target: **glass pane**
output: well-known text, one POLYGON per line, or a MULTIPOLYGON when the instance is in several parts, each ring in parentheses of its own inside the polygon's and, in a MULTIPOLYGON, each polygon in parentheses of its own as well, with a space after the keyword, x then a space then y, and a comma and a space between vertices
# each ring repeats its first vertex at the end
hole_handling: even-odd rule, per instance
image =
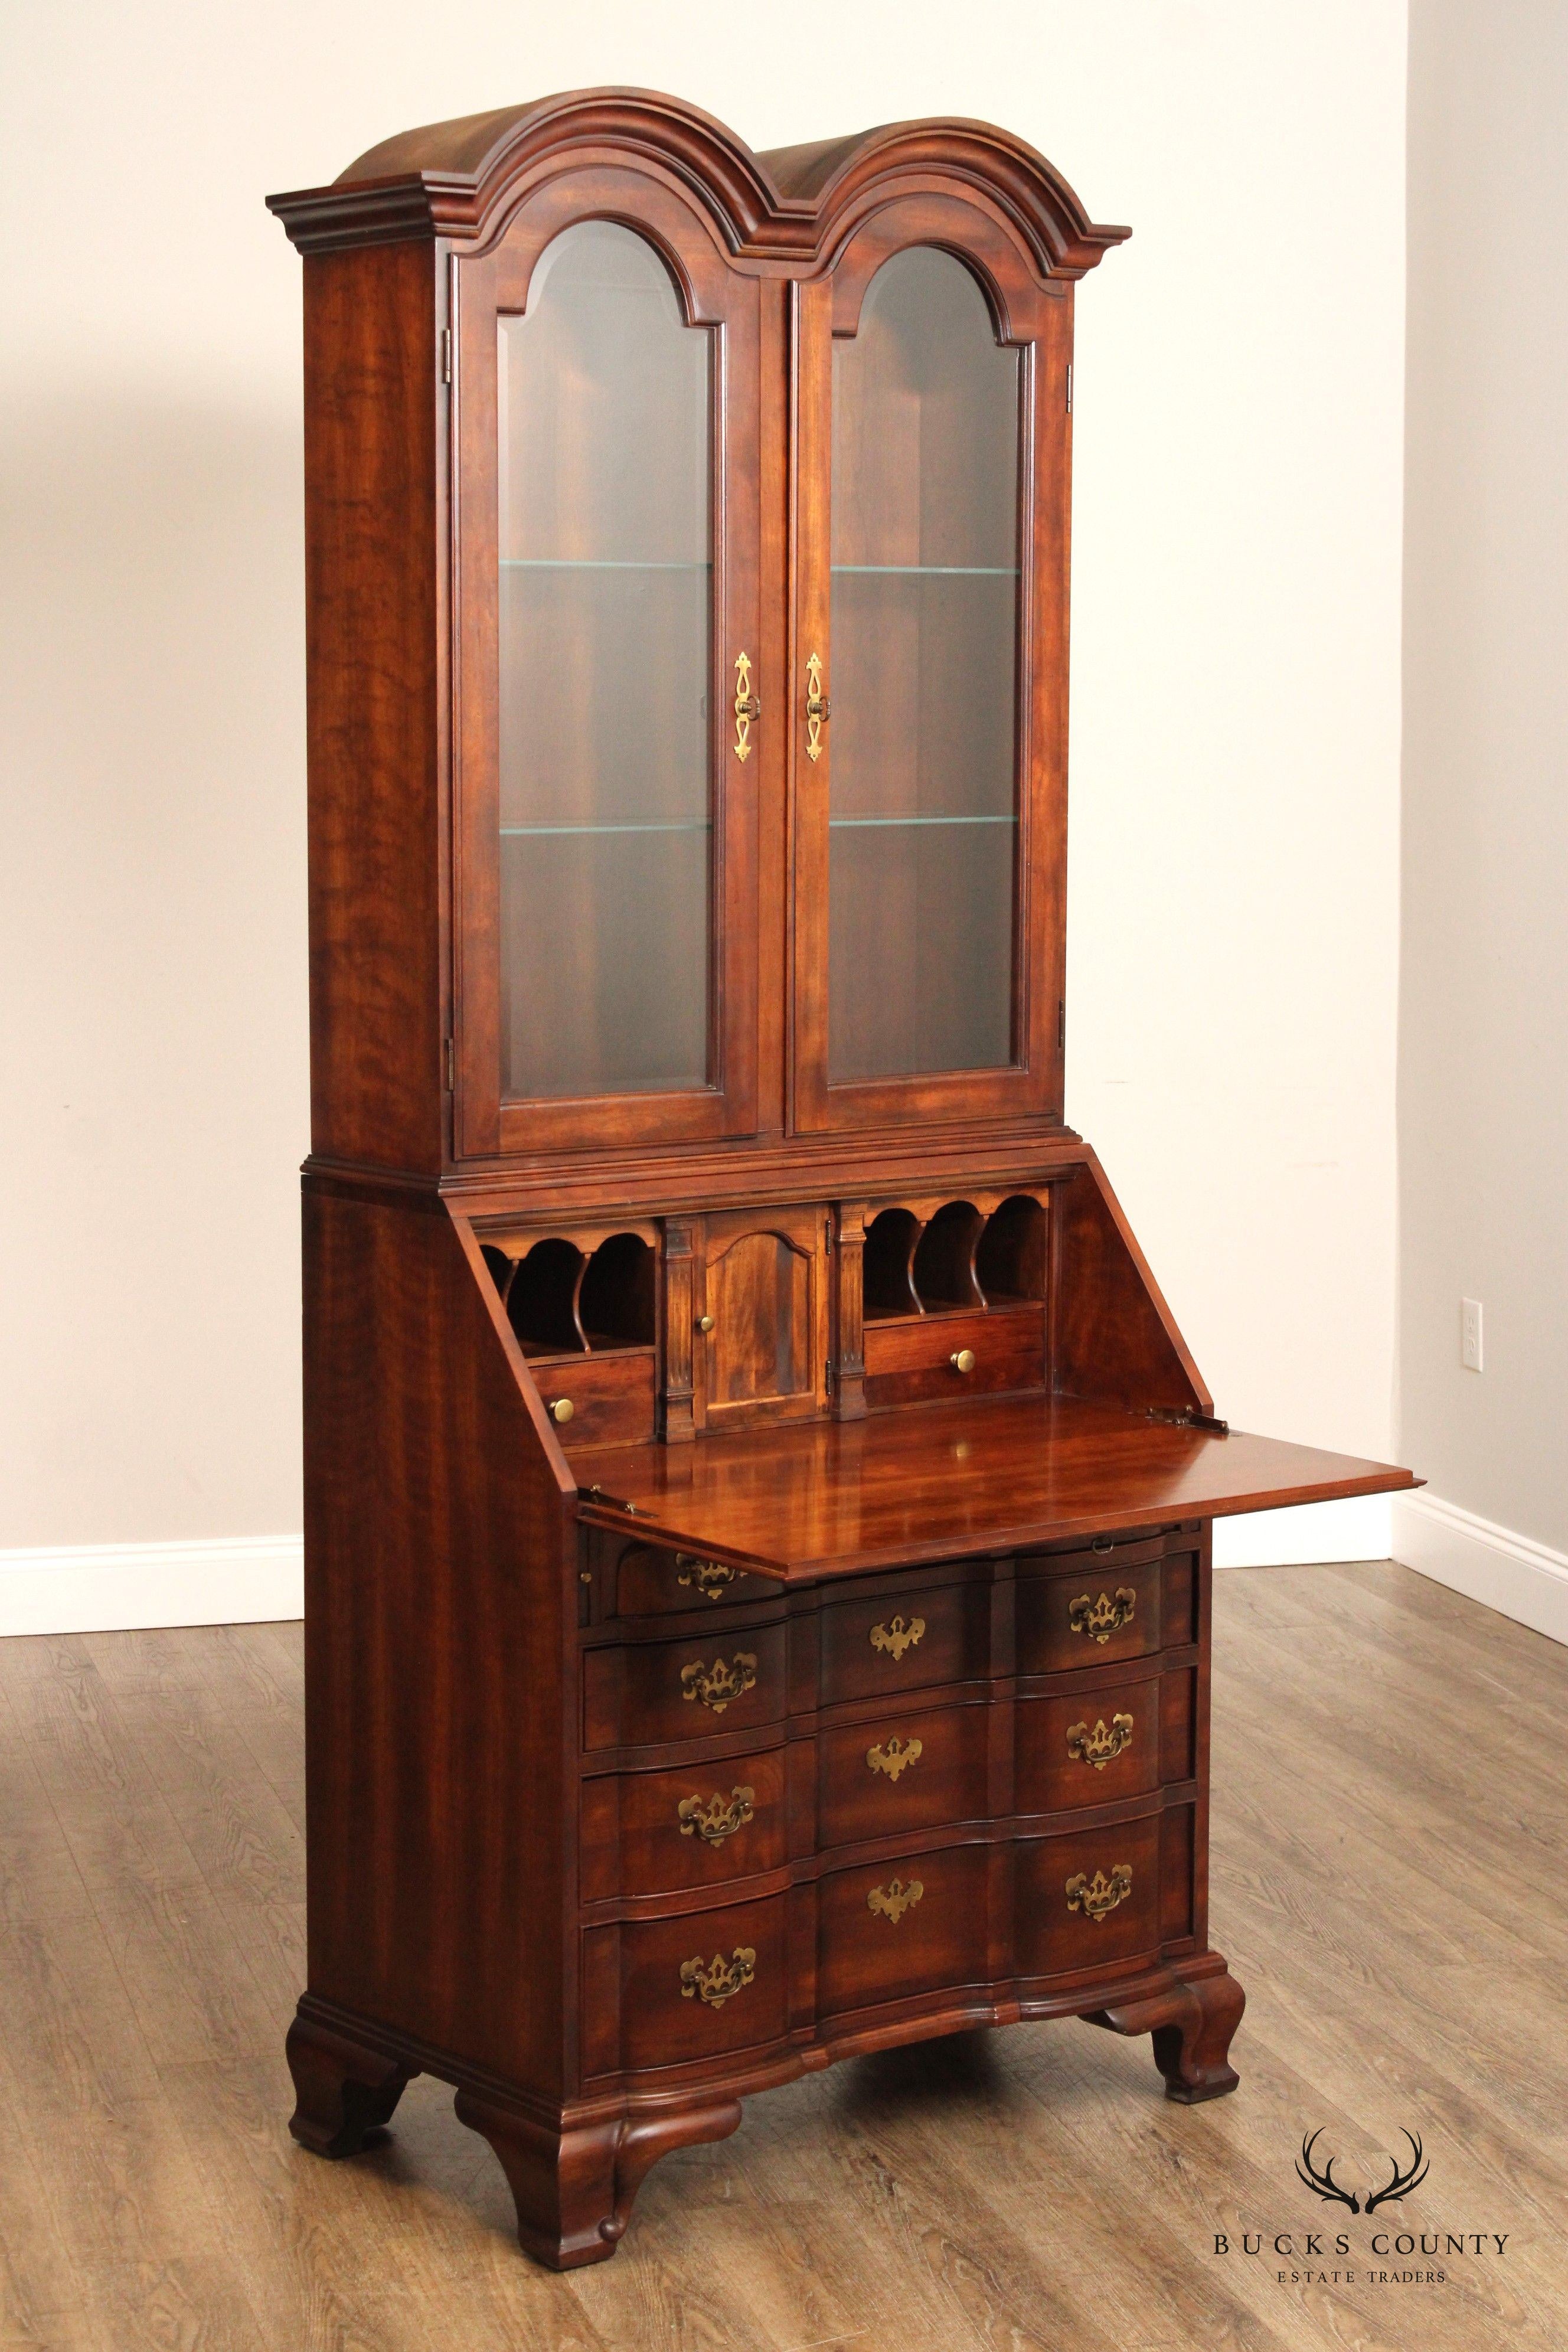
POLYGON ((499 320, 500 908, 502 1089, 512 1098, 700 1087, 708 1083, 711 835, 708 707, 711 637, 710 333, 685 326, 668 273, 651 247, 630 230, 597 220, 566 230, 543 254, 534 274, 527 314, 499 320))
POLYGON ((1016 823, 1015 772, 1019 356, 999 346, 984 297, 970 272, 949 254, 920 247, 893 257, 871 280, 857 336, 834 343, 832 479, 829 1079, 838 1081, 1005 1066, 1011 1062, 1016 823))

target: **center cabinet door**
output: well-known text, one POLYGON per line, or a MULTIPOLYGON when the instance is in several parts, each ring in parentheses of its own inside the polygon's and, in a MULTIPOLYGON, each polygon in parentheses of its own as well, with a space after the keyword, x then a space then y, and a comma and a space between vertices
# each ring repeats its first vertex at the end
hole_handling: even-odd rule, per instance
POLYGON ((458 1155, 710 1139, 755 1131, 758 974, 756 776, 761 728, 783 714, 760 714, 758 284, 732 271, 702 213, 658 178, 602 164, 562 173, 528 194, 490 251, 454 260, 455 812, 456 1146, 458 1155))
POLYGON ((847 241, 830 274, 798 288, 797 602, 792 722, 796 834, 795 1123, 803 1130, 1019 1114, 1060 1114, 1065 850, 1069 288, 1044 277, 1014 230, 979 199, 935 192, 905 196, 879 210, 847 241))
POLYGON ((694 1390, 698 1424, 713 1431, 814 1416, 826 1402, 828 1328, 825 1212, 816 1207, 710 1214, 706 1220, 699 1276, 694 1390))

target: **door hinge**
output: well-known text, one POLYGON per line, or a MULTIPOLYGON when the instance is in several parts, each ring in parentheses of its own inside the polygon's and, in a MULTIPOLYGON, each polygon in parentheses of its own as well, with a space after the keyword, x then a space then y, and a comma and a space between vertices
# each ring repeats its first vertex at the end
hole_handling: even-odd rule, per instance
POLYGON ((825 1249, 830 1253, 834 1245, 834 1232, 831 1218, 825 1222, 825 1249))
POLYGON ((1066 413, 1071 415, 1073 408, 1073 365, 1069 360, 1066 368, 1066 413))
POLYGON ((1065 1001, 1058 999, 1058 1050, 1065 1050, 1065 1001))
POLYGON ((443 328, 440 332, 440 364, 441 381, 448 385, 452 381, 452 339, 450 328, 443 328))
POLYGON ((831 1394, 834 1385, 834 1360, 830 1358, 825 1361, 824 1387, 826 1392, 831 1394))
POLYGON ((452 1036, 447 1036, 444 1041, 444 1081, 445 1090, 449 1093, 455 1091, 455 1044, 452 1036))

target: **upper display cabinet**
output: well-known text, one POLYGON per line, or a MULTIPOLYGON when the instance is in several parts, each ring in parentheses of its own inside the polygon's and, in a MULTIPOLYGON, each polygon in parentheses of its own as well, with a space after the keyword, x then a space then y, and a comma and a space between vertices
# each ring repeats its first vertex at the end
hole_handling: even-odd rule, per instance
POLYGON ((327 1160, 422 1170, 523 1160, 1014 1118, 1060 1129, 1072 282, 1125 232, 1091 226, 1065 183, 1023 142, 978 124, 922 122, 760 157, 694 109, 639 93, 598 91, 406 134, 360 160, 333 187, 271 200, 306 256, 311 670, 315 1153, 327 1160))

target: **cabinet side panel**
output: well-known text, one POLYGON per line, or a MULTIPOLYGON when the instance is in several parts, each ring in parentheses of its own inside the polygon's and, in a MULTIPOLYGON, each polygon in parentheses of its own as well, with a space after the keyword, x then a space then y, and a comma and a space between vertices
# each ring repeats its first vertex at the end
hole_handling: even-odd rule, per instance
POLYGON ((1055 1195, 1050 1357, 1052 1387, 1060 1394, 1123 1406, 1136 1412, 1154 1408, 1210 1413, 1213 1403, 1152 1274, 1092 1152, 1080 1171, 1055 1195))
POLYGON ((459 1235, 445 1213, 371 1205, 308 1191, 305 1198, 306 1612, 309 1946, 311 1992, 548 2097, 558 2094, 571 2060, 563 2032, 573 1787, 566 1771, 570 1508, 459 1235))
POLYGON ((308 257, 305 267, 306 491, 310 811, 312 1148, 316 1154, 408 1169, 438 1170, 442 1148, 438 745, 437 409, 434 247, 416 241, 308 257))

